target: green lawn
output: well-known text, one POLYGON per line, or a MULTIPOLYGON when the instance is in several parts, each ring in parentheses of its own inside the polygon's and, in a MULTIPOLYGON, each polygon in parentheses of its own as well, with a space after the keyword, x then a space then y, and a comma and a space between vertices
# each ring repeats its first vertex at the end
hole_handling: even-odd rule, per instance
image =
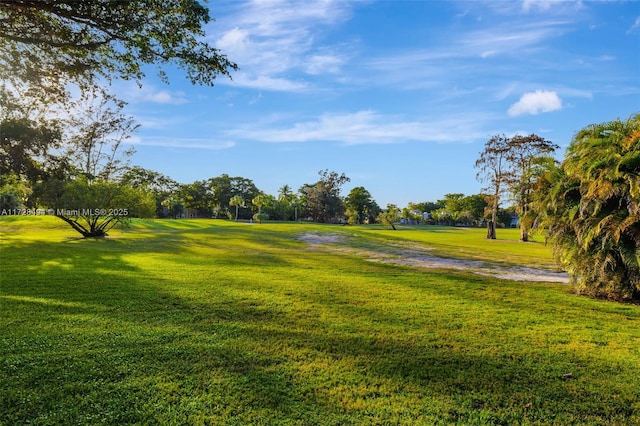
POLYGON ((425 424, 559 424, 627 425, 640 423, 640 306, 598 301, 573 295, 567 285, 498 280, 459 271, 429 270, 371 262, 351 252, 314 249, 297 237, 308 233, 341 234, 341 244, 362 248, 390 245, 422 246, 439 255, 501 263, 554 268, 548 247, 541 242, 518 243, 516 230, 498 230, 499 241, 484 241, 484 230, 407 226, 395 232, 378 226, 341 226, 283 223, 262 225, 209 220, 163 221, 134 221, 130 229, 114 230, 110 239, 79 240, 65 224, 50 217, 0 217, 0 424, 301 424, 308 425, 425 424))

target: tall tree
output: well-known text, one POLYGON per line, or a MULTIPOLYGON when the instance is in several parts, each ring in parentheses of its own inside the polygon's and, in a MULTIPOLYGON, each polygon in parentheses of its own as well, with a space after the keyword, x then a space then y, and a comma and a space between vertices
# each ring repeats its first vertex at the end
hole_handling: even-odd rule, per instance
POLYGON ((262 193, 261 193, 252 199, 252 204, 257 207, 258 207, 258 214, 261 214, 262 210, 262 207, 266 206, 272 201, 272 197, 266 194, 262 193))
POLYGON ((349 223, 362 224, 372 216, 375 218, 379 212, 379 208, 376 209, 377 205, 373 199, 369 191, 360 186, 352 189, 345 199, 345 206, 346 206, 349 223))
POLYGON ((179 188, 179 184, 171 178, 161 173, 138 166, 134 166, 126 171, 123 175, 120 181, 124 184, 130 185, 137 188, 140 187, 152 193, 156 201, 156 217, 163 217, 167 216, 176 217, 176 213, 182 213, 181 204, 177 198, 177 192, 179 188))
POLYGON ((480 193, 475 195, 465 196, 461 202, 461 207, 463 211, 461 216, 465 217, 467 221, 467 225, 475 223, 477 224, 481 222, 484 217, 484 215, 487 205, 486 199, 480 193))
MULTIPOLYGON (((211 193, 214 210, 217 215, 229 215, 229 202, 234 195, 239 195, 245 200, 251 200, 257 196, 261 192, 256 186, 251 179, 240 177, 231 177, 225 173, 220 176, 208 179, 207 184, 208 188, 211 193)), ((251 217, 250 212, 242 211, 241 217, 249 219, 251 217)))
POLYGON ((196 181, 192 183, 179 185, 178 196, 183 202, 185 207, 196 210, 199 215, 203 215, 206 217, 211 217, 211 214, 213 202, 213 198, 206 181, 196 181))
POLYGON ((272 206, 275 201, 275 197, 264 193, 261 193, 252 199, 252 204, 258 208, 258 212, 253 216, 253 219, 260 223, 265 220, 269 218, 268 214, 263 212, 262 209, 264 207, 272 206))
POLYGON ((318 172, 321 178, 315 183, 303 185, 299 190, 303 202, 306 208, 308 213, 314 221, 327 223, 336 220, 338 216, 344 212, 344 205, 340 193, 341 186, 350 181, 350 180, 344 173, 340 174, 334 171, 330 172, 326 169, 318 172))
POLYGON ((168 80, 162 66, 173 63, 184 70, 192 83, 212 85, 217 75, 227 75, 238 67, 218 50, 205 42, 203 26, 211 20, 208 9, 196 0, 139 0, 135 1, 101 0, 0 0, 0 74, 16 85, 25 83, 62 94, 67 84, 73 82, 85 87, 93 85, 99 77, 110 79, 116 77, 141 81, 145 65, 156 65, 161 78, 168 80))
POLYGON ((525 136, 515 135, 509 141, 510 148, 508 157, 512 171, 509 175, 510 179, 508 183, 511 193, 516 203, 519 220, 522 241, 528 242, 531 225, 533 221, 530 209, 534 184, 538 178, 553 161, 552 155, 559 146, 535 134, 525 136))
POLYGON ((487 185, 483 190, 486 191, 490 206, 491 218, 487 225, 487 239, 496 239, 496 223, 499 205, 501 198, 504 194, 506 186, 510 179, 509 158, 508 156, 510 151, 509 140, 505 135, 495 135, 488 140, 475 165, 479 170, 476 178, 487 185))
POLYGON ((100 90, 91 90, 83 93, 80 99, 73 103, 72 107, 77 112, 66 119, 67 129, 66 143, 67 147, 65 155, 74 163, 76 170, 92 179, 96 177, 107 180, 120 177, 128 166, 128 159, 135 151, 132 147, 124 148, 124 144, 136 131, 139 127, 131 117, 127 117, 122 111, 126 103, 118 100, 100 90))
MULTIPOLYGON (((476 178, 488 184, 485 188, 490 205, 491 219, 488 224, 487 238, 496 239, 495 229, 500 199, 509 192, 515 199, 518 206, 518 213, 521 218, 527 218, 531 199, 531 192, 533 183, 539 173, 538 165, 545 164, 546 159, 549 159, 558 146, 534 134, 524 137, 517 134, 510 138, 503 135, 495 135, 485 144, 485 148, 475 165, 479 170, 476 178)), ((528 241, 529 223, 526 219, 521 224, 521 240, 528 241)))
POLYGON ((640 114, 636 114, 625 121, 618 120, 589 126, 577 133, 568 148, 564 159, 560 166, 544 175, 536 192, 541 226, 545 227, 556 254, 581 292, 592 295, 621 299, 640 299, 640 114))
POLYGON ((296 222, 298 219, 298 210, 299 204, 297 195, 294 193, 289 185, 285 184, 279 190, 277 199, 281 206, 283 206, 284 214, 282 215, 284 220, 290 220, 291 216, 291 212, 293 209, 293 218, 296 222))
POLYGON ((245 202, 244 198, 240 195, 234 195, 229 201, 229 205, 233 207, 235 207, 235 219, 237 222, 238 218, 238 211, 239 207, 244 207, 245 202))

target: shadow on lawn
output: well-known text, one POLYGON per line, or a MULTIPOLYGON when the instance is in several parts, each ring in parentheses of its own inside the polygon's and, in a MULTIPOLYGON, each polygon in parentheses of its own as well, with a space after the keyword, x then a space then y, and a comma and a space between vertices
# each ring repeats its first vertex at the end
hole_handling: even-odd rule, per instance
POLYGON ((194 423, 200 417, 228 420, 246 418, 258 423, 266 410, 271 416, 304 418, 307 423, 322 424, 324 408, 297 392, 289 370, 279 367, 285 360, 251 352, 243 342, 246 337, 239 323, 275 320, 274 314, 228 296, 220 303, 198 304, 189 299, 176 296, 169 281, 146 273, 122 258, 132 250, 144 253, 144 246, 109 239, 90 241, 15 243, 4 247, 0 256, 3 277, 0 292, 0 307, 4 317, 0 324, 4 336, 0 340, 0 376, 5 378, 0 385, 0 418, 10 424, 29 422, 90 424, 101 423, 194 423))
MULTIPOLYGON (((0 385, 0 417, 11 424, 32 421, 43 423, 193 423, 215 421, 224 423, 297 422, 304 424, 344 424, 397 422, 410 424, 419 418, 455 422, 500 424, 519 421, 546 422, 592 418, 594 423, 637 419, 630 395, 599 395, 596 381, 584 388, 582 380, 564 381, 561 377, 570 362, 561 355, 542 351, 527 354, 505 351, 500 356, 450 344, 441 337, 391 335, 373 330, 338 330, 331 321, 320 317, 300 319, 297 313, 261 298, 253 284, 242 294, 243 277, 226 277, 202 298, 178 296, 169 280, 153 276, 123 259, 125 253, 144 253, 148 246, 118 239, 67 243, 14 243, 0 255, 3 271, 13 279, 1 281, 0 306, 5 316, 2 325, 0 376, 7 378, 0 385)), ((337 304, 330 285, 315 303, 334 316, 364 318, 377 325, 378 331, 397 324, 397 319, 381 309, 357 304, 337 304)), ((255 258, 229 254, 228 263, 237 266, 257 263, 255 258)), ((332 265, 343 273, 358 273, 358 262, 342 262, 332 265)), ((287 261, 265 253, 264 265, 287 261)), ((301 290, 289 297, 301 300, 312 295, 301 290)), ((614 379, 613 370, 599 380, 614 379)), ((331 269, 331 257, 322 260, 331 269)), ((584 372, 594 365, 582 365, 584 372)), ((402 271, 386 267, 378 270, 402 271)), ((178 236, 173 244, 182 244, 178 236)))

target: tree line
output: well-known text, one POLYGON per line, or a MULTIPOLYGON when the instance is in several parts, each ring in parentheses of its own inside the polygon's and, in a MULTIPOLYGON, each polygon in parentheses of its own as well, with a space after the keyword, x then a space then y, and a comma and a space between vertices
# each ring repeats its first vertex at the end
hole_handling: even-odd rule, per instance
POLYGON ((546 236, 559 260, 583 293, 599 296, 638 300, 640 296, 640 113, 625 120, 616 120, 588 126, 574 136, 561 163, 551 156, 558 146, 535 135, 507 137, 499 134, 488 140, 476 163, 478 179, 488 184, 483 193, 469 196, 460 193, 446 194, 442 200, 412 203, 403 208, 390 203, 383 210, 365 187, 357 186, 344 197, 340 190, 350 179, 343 173, 321 169, 317 182, 304 184, 296 192, 285 183, 274 196, 261 191, 251 179, 224 175, 183 185, 161 173, 130 165, 131 150, 122 150, 123 142, 136 128, 132 120, 122 114, 123 103, 104 95, 92 94, 91 104, 66 120, 48 118, 33 108, 33 103, 21 101, 3 89, 0 101, 3 110, 0 139, 0 213, 32 208, 50 211, 85 237, 105 236, 112 227, 133 217, 209 217, 239 220, 310 220, 314 222, 356 224, 383 223, 395 229, 396 223, 487 226, 487 238, 495 239, 497 225, 508 226, 516 219, 524 242, 533 231, 546 236), (503 202, 511 207, 501 208, 503 202))
POLYGON ((285 184, 275 197, 262 192, 248 179, 224 175, 182 186, 160 173, 130 166, 131 150, 124 150, 124 143, 138 127, 123 111, 124 103, 108 92, 108 82, 118 78, 142 81, 144 66, 155 65, 162 80, 168 80, 163 66, 174 64, 195 84, 213 85, 217 76, 231 76, 238 66, 205 40, 203 26, 211 20, 208 9, 196 0, 171 1, 171 14, 163 3, 147 0, 111 3, 107 8, 100 0, 33 0, 17 1, 0 0, 0 76, 0 203, 11 210, 45 208, 85 236, 100 236, 132 216, 177 216, 188 210, 219 217, 293 220, 303 217, 325 223, 345 218, 352 223, 382 222, 393 227, 398 220, 477 224, 487 223, 487 238, 494 240, 505 202, 512 204, 525 242, 534 229, 546 235, 561 263, 582 292, 596 296, 640 300, 640 115, 587 126, 575 135, 560 163, 552 158, 557 145, 536 135, 492 136, 477 159, 478 179, 486 184, 481 195, 448 194, 441 202, 418 204, 401 209, 391 204, 381 210, 364 187, 356 187, 344 198, 339 191, 350 178, 336 172, 320 171, 318 181, 304 185, 295 193, 285 184), (76 87, 82 95, 73 100, 68 87, 76 87))

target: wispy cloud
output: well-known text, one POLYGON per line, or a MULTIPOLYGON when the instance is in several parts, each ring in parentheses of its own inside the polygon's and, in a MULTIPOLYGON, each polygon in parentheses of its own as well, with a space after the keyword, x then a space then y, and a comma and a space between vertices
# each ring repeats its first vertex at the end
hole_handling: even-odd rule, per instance
POLYGON ((309 85, 288 78, 287 74, 292 71, 301 71, 311 75, 338 72, 345 59, 343 54, 332 53, 330 47, 319 43, 316 36, 323 28, 339 24, 349 18, 351 3, 334 0, 312 0, 307 1, 283 0, 255 1, 238 3, 237 11, 227 18, 233 26, 223 29, 221 33, 212 36, 214 44, 240 66, 240 73, 234 73, 232 85, 270 90, 300 91, 309 85))
MULTIPOLYGON (((511 58, 518 60, 524 55, 533 58, 542 57, 545 62, 549 59, 544 54, 549 51, 549 42, 565 33, 570 22, 556 19, 524 23, 516 21, 460 32, 451 33, 446 42, 377 56, 364 61, 365 70, 358 69, 372 84, 394 86, 408 90, 442 87, 471 75, 477 78, 495 79, 502 74, 512 76, 513 63, 504 59, 511 58)), ((504 78, 500 78, 500 84, 504 84, 504 78)))
POLYGON ((634 23, 629 29, 626 33, 627 34, 631 34, 639 30, 640 28, 640 16, 638 17, 637 17, 634 23))
POLYGON ((556 92, 550 91, 538 90, 536 91, 523 94, 519 101, 515 103, 509 108, 508 113, 511 116, 516 116, 526 114, 535 115, 544 112, 549 112, 561 109, 562 107, 562 101, 556 92))
POLYGON ((317 75, 327 73, 334 74, 340 72, 341 68, 345 62, 344 58, 336 54, 325 53, 323 54, 318 54, 309 56, 305 65, 305 69, 308 74, 317 75))
POLYGON ((117 92, 122 93, 125 100, 131 103, 147 102, 160 104, 175 105, 180 105, 188 103, 189 101, 185 93, 181 91, 172 91, 164 88, 160 89, 149 83, 145 83, 141 88, 134 83, 126 82, 124 83, 120 83, 121 87, 117 87, 117 92))
POLYGON ((521 54, 525 51, 544 46, 546 42, 564 33, 565 27, 570 22, 562 20, 548 20, 525 24, 516 22, 469 32, 461 37, 457 42, 458 52, 465 57, 485 57, 503 54, 521 54))
POLYGON ((232 137, 274 143, 297 142, 338 142, 350 145, 373 144, 391 144, 415 141, 445 143, 450 142, 467 142, 485 137, 487 133, 481 129, 485 117, 452 116, 439 120, 422 121, 412 120, 406 120, 401 117, 386 115, 370 110, 363 110, 352 113, 326 113, 314 119, 294 123, 284 127, 277 127, 273 125, 249 128, 245 127, 231 130, 227 133, 232 137))
POLYGON ((219 150, 231 148, 236 145, 234 141, 221 141, 216 139, 198 138, 180 138, 164 137, 148 136, 142 137, 136 136, 127 141, 131 144, 137 146, 149 146, 169 148, 195 149, 214 150, 219 150))
POLYGON ((278 77, 273 77, 266 75, 251 75, 251 73, 239 72, 234 74, 232 85, 242 86, 241 87, 258 89, 262 90, 279 91, 296 92, 304 90, 308 88, 308 83, 304 81, 297 81, 293 79, 278 77))
POLYGON ((552 6, 557 5, 563 3, 567 3, 567 0, 524 0, 522 3, 522 10, 526 12, 533 10, 539 10, 544 11, 549 10, 552 6))

